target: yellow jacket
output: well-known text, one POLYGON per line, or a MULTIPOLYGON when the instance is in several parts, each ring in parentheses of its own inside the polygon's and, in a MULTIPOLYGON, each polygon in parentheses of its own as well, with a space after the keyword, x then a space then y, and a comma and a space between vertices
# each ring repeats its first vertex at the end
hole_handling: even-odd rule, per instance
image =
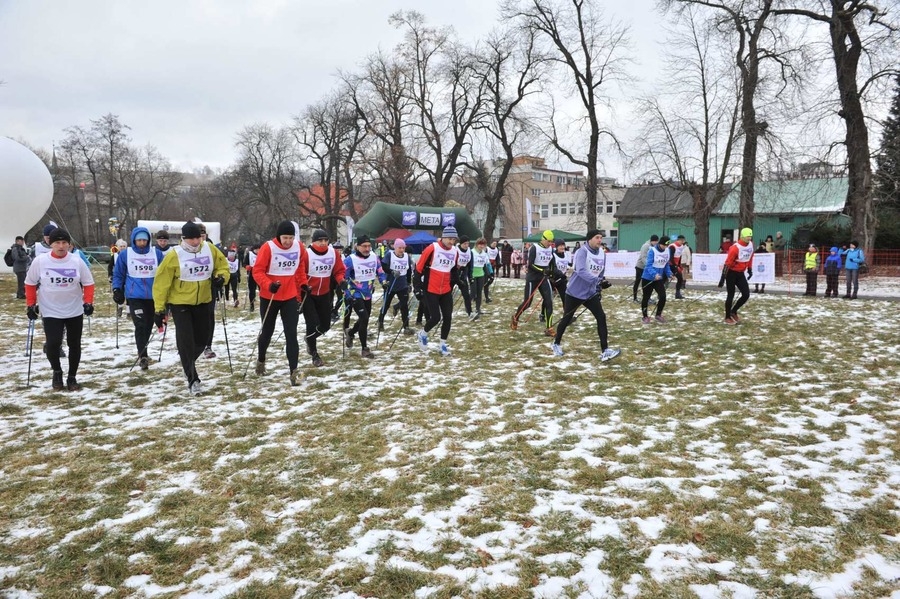
POLYGON ((213 259, 213 271, 210 279, 199 281, 183 281, 179 279, 181 271, 177 253, 174 248, 168 251, 156 271, 153 288, 153 295, 156 313, 166 311, 166 304, 185 305, 198 305, 212 302, 212 278, 222 276, 227 284, 230 277, 228 262, 224 254, 207 240, 213 259))
POLYGON ((807 252, 805 256, 804 266, 804 270, 808 272, 818 271, 819 265, 819 256, 818 252, 807 252))

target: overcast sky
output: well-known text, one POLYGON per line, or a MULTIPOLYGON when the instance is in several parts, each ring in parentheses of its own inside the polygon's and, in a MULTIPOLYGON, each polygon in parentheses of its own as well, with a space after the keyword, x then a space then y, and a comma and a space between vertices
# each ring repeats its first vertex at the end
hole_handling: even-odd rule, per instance
MULTIPOLYGON (((0 133, 49 150, 68 125, 89 126, 89 121, 111 112, 132 128, 130 134, 135 145, 153 144, 179 168, 226 167, 236 158, 233 144, 236 132, 247 124, 264 121, 282 125, 335 86, 338 69, 353 70, 365 56, 380 48, 389 50, 401 37, 387 22, 388 16, 399 9, 414 9, 424 14, 431 25, 452 25, 464 41, 474 42, 497 25, 498 9, 496 0, 83 0, 0 0, 0 95, 0 133)), ((645 77, 654 70, 663 34, 651 0, 602 1, 607 15, 631 26, 634 54, 645 77)))

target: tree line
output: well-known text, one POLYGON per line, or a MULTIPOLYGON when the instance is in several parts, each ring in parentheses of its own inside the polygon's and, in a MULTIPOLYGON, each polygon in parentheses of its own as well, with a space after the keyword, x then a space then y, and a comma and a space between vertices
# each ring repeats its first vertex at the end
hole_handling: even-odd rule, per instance
POLYGON ((463 43, 452 29, 433 25, 418 11, 397 11, 388 21, 403 34, 396 47, 364 56, 356 68, 337 72, 335 87, 284 123, 250 123, 236 133, 234 165, 208 174, 202 185, 188 186, 156 148, 132 146, 127 126, 111 113, 91 122, 89 127, 72 126, 56 151, 57 195, 84 237, 91 239, 91 222, 112 214, 131 227, 138 218, 216 217, 229 238, 258 235, 279 219, 292 218, 305 227, 323 227, 335 238, 337 222, 346 214, 357 220, 374 201, 444 207, 456 185, 463 181, 486 206, 485 237, 492 236, 509 183, 514 155, 537 153, 584 169, 587 228, 596 228, 597 182, 607 164, 623 163, 634 180, 658 179, 691 191, 698 249, 708 249, 708 221, 713 210, 734 184, 740 185, 740 227, 753 224, 754 184, 789 163, 818 161, 836 164, 849 183, 846 211, 852 221, 852 236, 871 249, 877 224, 876 180, 869 131, 890 97, 891 78, 898 76, 898 6, 886 0, 662 0, 658 6, 671 26, 663 51, 669 62, 657 94, 636 92, 638 68, 628 28, 605 17, 597 0, 501 0, 499 26, 475 43, 463 43), (94 216, 84 201, 84 177, 105 213, 94 216), (615 111, 624 105, 634 108, 634 122, 618 124, 615 111))

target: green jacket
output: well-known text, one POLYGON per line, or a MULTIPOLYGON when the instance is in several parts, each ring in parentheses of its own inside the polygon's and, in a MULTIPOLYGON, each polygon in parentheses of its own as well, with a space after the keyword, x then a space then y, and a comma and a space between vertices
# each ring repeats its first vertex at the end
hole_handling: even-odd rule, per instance
POLYGON ((165 312, 167 304, 184 305, 198 305, 212 302, 212 278, 222 276, 227 284, 230 277, 228 263, 225 255, 211 243, 207 241, 213 259, 213 271, 209 279, 198 281, 180 281, 180 275, 181 271, 177 252, 174 248, 168 251, 156 271, 153 288, 153 297, 156 312, 165 312))

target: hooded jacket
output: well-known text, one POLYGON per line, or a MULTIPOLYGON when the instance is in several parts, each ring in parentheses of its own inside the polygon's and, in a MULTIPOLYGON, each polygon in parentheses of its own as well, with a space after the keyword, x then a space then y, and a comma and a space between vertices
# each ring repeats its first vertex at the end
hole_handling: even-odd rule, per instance
POLYGON ((842 261, 837 247, 831 247, 829 256, 825 260, 824 266, 826 274, 838 274, 842 267, 842 261))
POLYGON ((208 304, 212 302, 212 279, 218 276, 223 276, 226 285, 230 277, 228 263, 224 255, 210 241, 205 242, 212 260, 210 278, 197 281, 187 281, 181 280, 181 266, 177 248, 167 252, 157 271, 153 286, 153 296, 156 312, 162 312, 166 311, 167 304, 180 305, 195 305, 208 304))
POLYGON ((148 229, 144 227, 137 227, 131 231, 130 246, 120 251, 114 265, 112 283, 113 289, 124 289, 126 299, 134 299, 149 300, 153 299, 153 291, 154 277, 141 278, 128 275, 128 263, 130 258, 140 257, 146 259, 155 258, 155 265, 154 270, 158 269, 164 258, 165 254, 152 245, 152 238, 148 229), (137 247, 135 243, 136 236, 141 232, 148 236, 148 244, 143 248, 137 247))

